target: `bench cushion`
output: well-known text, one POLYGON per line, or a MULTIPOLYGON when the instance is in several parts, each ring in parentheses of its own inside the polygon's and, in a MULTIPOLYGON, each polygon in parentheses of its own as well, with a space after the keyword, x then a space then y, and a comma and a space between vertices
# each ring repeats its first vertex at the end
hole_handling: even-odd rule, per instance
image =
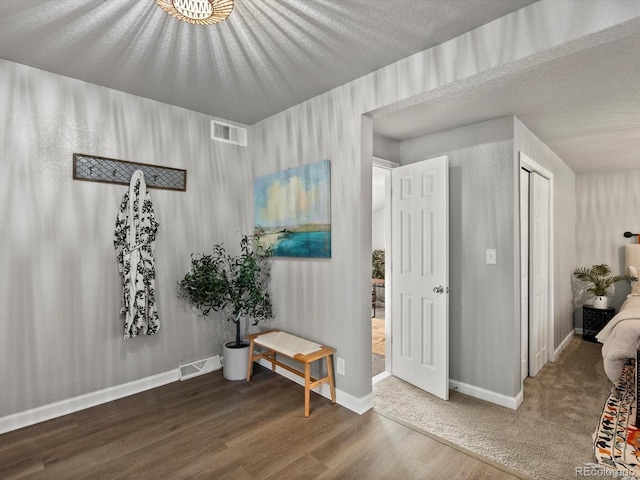
POLYGON ((283 354, 293 358, 297 354, 307 355, 321 349, 321 345, 282 331, 274 331, 258 336, 254 340, 256 344, 283 354))

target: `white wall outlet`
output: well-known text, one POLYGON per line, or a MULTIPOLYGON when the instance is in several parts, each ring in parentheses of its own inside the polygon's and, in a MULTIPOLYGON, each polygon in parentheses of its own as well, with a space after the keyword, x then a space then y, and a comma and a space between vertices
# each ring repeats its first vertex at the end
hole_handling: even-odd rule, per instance
POLYGON ((345 360, 342 358, 337 357, 336 362, 336 366, 337 374, 344 376, 345 374, 345 360))
POLYGON ((497 262, 497 256, 496 249, 486 249, 486 264, 496 264, 497 262))

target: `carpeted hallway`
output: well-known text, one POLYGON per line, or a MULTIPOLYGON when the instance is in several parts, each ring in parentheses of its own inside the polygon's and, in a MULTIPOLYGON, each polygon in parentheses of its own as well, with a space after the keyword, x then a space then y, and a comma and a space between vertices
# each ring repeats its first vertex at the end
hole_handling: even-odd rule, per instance
POLYGON ((374 408, 381 413, 387 414, 536 479, 576 479, 576 468, 593 461, 592 436, 597 426, 604 403, 613 386, 604 373, 601 355, 601 345, 584 341, 581 336, 575 336, 556 362, 547 364, 538 375, 525 381, 524 402, 517 411, 505 408, 452 391, 448 403, 394 377, 382 381, 374 387, 374 408))

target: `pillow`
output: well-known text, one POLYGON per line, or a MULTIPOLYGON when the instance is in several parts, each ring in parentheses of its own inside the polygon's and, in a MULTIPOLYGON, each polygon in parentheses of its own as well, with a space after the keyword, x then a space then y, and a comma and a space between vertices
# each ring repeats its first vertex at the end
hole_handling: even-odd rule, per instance
MULTIPOLYGON (((631 281, 631 295, 640 295, 640 280, 636 281, 631 281)), ((633 266, 629 266, 629 275, 635 277, 640 278, 639 274, 638 273, 638 267, 633 266)))

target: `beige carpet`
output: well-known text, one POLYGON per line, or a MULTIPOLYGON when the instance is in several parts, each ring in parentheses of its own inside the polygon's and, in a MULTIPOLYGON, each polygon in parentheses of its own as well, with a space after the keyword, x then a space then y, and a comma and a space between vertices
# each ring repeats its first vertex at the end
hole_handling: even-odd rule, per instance
POLYGON ((382 381, 374 387, 374 409, 389 414, 458 445, 536 479, 576 479, 575 469, 593 461, 592 436, 597 426, 604 403, 612 387, 603 370, 599 344, 587 342, 576 335, 555 363, 548 363, 538 375, 525 381, 524 403, 515 411, 452 391, 449 401, 443 401, 394 377, 382 381))
POLYGON ((385 371, 385 357, 381 355, 375 354, 377 353, 372 353, 372 378, 385 371))

